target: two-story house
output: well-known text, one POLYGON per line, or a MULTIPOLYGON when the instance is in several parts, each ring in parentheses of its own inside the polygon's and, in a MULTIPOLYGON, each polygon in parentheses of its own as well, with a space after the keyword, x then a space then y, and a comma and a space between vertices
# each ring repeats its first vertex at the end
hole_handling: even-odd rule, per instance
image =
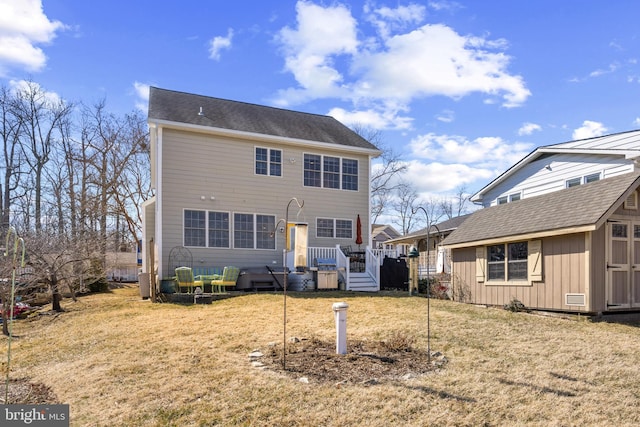
MULTIPOLYGON (((355 244, 358 215, 362 224, 360 237, 367 246, 370 242, 370 169, 372 159, 381 153, 376 147, 332 117, 203 96, 151 87, 148 116, 151 144, 151 177, 155 196, 145 204, 143 272, 152 272, 159 278, 173 275, 169 261, 171 249, 184 248, 193 256, 193 266, 235 266, 240 268, 282 266, 286 235, 292 230, 280 220, 308 223, 308 248, 329 248, 322 255, 344 260, 335 248, 355 244), (303 206, 291 202, 294 198, 303 206)), ((370 283, 367 290, 376 290, 377 283, 370 283)), ((315 252, 310 252, 309 265, 313 264, 315 252)))
POLYGON ((640 211, 638 207, 638 189, 640 178, 636 164, 640 156, 640 130, 539 147, 473 196, 473 200, 486 207, 473 213, 443 242, 451 250, 454 299, 478 304, 505 305, 517 300, 529 308, 549 311, 576 312, 597 315, 640 311, 640 211))

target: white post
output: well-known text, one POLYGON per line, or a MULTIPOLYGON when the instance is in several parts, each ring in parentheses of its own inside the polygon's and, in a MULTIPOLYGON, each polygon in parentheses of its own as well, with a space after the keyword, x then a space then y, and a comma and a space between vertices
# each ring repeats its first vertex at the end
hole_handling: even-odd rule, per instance
POLYGON ((334 303, 332 307, 334 312, 335 319, 336 325, 336 354, 347 354, 346 339, 346 326, 347 312, 348 304, 344 302, 337 302, 339 303, 334 303))

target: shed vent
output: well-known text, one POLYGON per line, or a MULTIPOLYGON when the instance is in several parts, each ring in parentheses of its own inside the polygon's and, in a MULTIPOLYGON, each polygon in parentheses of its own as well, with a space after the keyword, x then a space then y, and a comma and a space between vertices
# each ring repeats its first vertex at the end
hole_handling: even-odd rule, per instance
POLYGON ((630 194, 624 203, 624 209, 635 210, 639 209, 638 208, 637 192, 634 191, 634 192, 630 194))
POLYGON ((579 306, 585 306, 585 294, 565 294, 565 301, 566 305, 579 306))

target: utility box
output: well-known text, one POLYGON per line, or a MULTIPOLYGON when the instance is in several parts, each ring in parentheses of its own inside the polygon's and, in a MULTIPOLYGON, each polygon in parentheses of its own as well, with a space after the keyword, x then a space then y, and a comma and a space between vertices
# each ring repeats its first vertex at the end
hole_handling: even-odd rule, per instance
POLYGON ((321 258, 316 258, 316 265, 317 269, 316 274, 316 279, 317 289, 338 289, 338 272, 336 267, 336 263, 335 259, 321 258))

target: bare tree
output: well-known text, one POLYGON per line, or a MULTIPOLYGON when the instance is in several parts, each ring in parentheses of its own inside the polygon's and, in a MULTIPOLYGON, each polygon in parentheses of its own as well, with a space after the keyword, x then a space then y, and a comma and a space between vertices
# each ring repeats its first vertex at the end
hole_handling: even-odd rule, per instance
POLYGON ((16 114, 16 98, 10 90, 3 86, 0 90, 0 137, 2 140, 3 167, 4 171, 0 192, 0 228, 2 229, 1 238, 10 226, 10 214, 13 200, 18 197, 15 193, 19 187, 19 183, 21 171, 21 161, 20 138, 23 126, 20 116, 16 114))
POLYGON ((407 234, 415 227, 415 220, 413 211, 419 202, 418 198, 418 194, 415 188, 409 183, 405 181, 401 181, 395 188, 394 199, 391 205, 395 213, 393 223, 397 225, 401 228, 403 234, 407 234))
POLYGON ((457 188, 456 191, 455 197, 444 197, 440 200, 439 207, 441 213, 449 219, 463 215, 466 211, 466 206, 470 196, 469 195, 466 190, 466 186, 462 185, 457 188))
POLYGON ((376 146, 382 151, 381 158, 381 162, 373 167, 371 179, 371 215, 372 223, 376 223, 379 217, 385 213, 391 206, 392 194, 400 185, 396 180, 403 173, 407 170, 407 166, 403 162, 399 154, 393 150, 393 148, 384 143, 381 131, 365 127, 357 124, 353 129, 356 133, 376 146))
POLYGON ((34 200, 34 223, 37 233, 42 229, 42 198, 44 169, 51 157, 52 150, 59 137, 57 133, 61 121, 66 119, 71 112, 73 106, 59 99, 49 96, 36 82, 28 81, 18 92, 16 113, 24 125, 24 141, 22 146, 26 161, 29 165, 33 174, 35 195, 34 200))

